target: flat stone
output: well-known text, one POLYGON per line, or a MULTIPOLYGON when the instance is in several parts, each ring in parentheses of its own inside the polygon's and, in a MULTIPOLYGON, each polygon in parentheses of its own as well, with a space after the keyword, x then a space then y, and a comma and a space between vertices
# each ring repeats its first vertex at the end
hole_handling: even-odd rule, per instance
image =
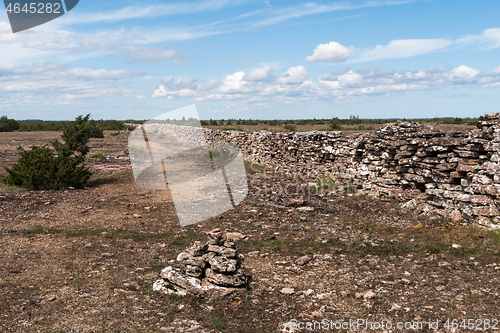
POLYGON ((206 253, 207 249, 208 249, 208 245, 198 241, 196 241, 190 248, 186 250, 186 252, 195 257, 201 256, 206 253))
POLYGON ((299 258, 294 262, 298 265, 301 266, 303 266, 309 262, 310 262, 311 258, 308 256, 303 256, 299 258))
POLYGON ((236 233, 226 233, 226 235, 225 236, 227 241, 232 242, 236 242, 247 238, 249 237, 240 233, 234 232, 236 233))
POLYGON ((237 270, 238 264, 237 260, 231 259, 221 256, 213 256, 209 261, 211 268, 215 271, 219 272, 224 273, 228 272, 229 273, 235 272, 237 270))
POLYGON ((295 289, 293 288, 286 287, 280 290, 282 291, 279 291, 283 294, 290 295, 295 293, 295 289))
POLYGON ((208 281, 217 285, 229 287, 241 287, 245 286, 248 282, 248 277, 241 270, 233 274, 224 274, 218 273, 208 267, 205 271, 206 276, 208 281))

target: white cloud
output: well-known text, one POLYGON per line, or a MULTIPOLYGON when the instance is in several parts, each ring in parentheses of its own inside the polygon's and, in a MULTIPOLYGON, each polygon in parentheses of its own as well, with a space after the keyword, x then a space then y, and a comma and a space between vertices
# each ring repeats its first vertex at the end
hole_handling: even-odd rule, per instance
POLYGON ((71 17, 64 17, 60 18, 58 23, 68 24, 84 24, 102 22, 114 22, 132 19, 178 15, 183 14, 190 14, 203 12, 220 10, 226 7, 239 5, 250 0, 207 0, 205 1, 177 2, 178 3, 160 3, 147 5, 143 3, 133 6, 128 6, 118 10, 96 13, 72 13, 71 17))
POLYGON ((491 44, 490 47, 491 48, 499 48, 500 46, 500 28, 493 28, 491 29, 486 29, 483 33, 483 35, 487 41, 491 44))
MULTIPOLYGON (((215 80, 200 82, 194 80, 188 85, 171 77, 167 78, 154 92, 153 97, 163 97, 174 99, 189 97, 198 101, 231 101, 238 100, 242 105, 247 104, 265 107, 269 105, 300 103, 309 100, 321 100, 351 102, 362 101, 372 97, 399 94, 411 91, 429 91, 437 92, 437 97, 448 97, 452 95, 439 91, 451 87, 458 88, 465 87, 478 89, 500 87, 500 66, 492 70, 481 72, 461 64, 450 72, 445 74, 444 69, 424 72, 418 69, 399 71, 392 69, 382 69, 376 66, 369 66, 356 70, 347 69, 323 75, 316 81, 310 80, 307 70, 302 66, 292 67, 282 76, 267 80, 256 81, 246 80, 247 74, 241 71, 228 76, 223 80, 215 80)), ((455 93, 457 97, 465 94, 455 93)))
POLYGON ((268 12, 270 17, 255 21, 248 25, 248 29, 253 29, 278 24, 288 20, 310 15, 315 15, 340 11, 345 11, 354 10, 373 7, 392 6, 400 5, 415 2, 420 0, 405 0, 399 1, 390 0, 386 1, 369 1, 359 5, 353 5, 346 3, 321 4, 313 2, 308 2, 301 5, 282 8, 268 12))
MULTIPOLYGON (((391 41, 386 45, 378 45, 373 48, 361 50, 357 49, 357 57, 352 57, 349 62, 352 63, 366 62, 389 59, 394 59, 407 58, 426 54, 434 52, 450 50, 452 46, 461 48, 478 46, 482 47, 486 50, 500 48, 500 28, 485 29, 482 34, 476 35, 471 35, 460 38, 454 40, 450 39, 413 39, 395 40, 391 41)), ((441 70, 446 71, 449 69, 445 67, 440 67, 441 70)))
POLYGON ((248 73, 242 78, 246 81, 261 81, 270 80, 274 78, 273 73, 273 69, 271 65, 268 64, 263 66, 259 67, 251 72, 248 73))
POLYGON ((174 50, 158 47, 132 46, 127 48, 129 52, 125 54, 128 63, 132 63, 136 62, 148 64, 156 63, 160 62, 164 60, 172 60, 172 64, 179 65, 182 63, 182 60, 187 54, 174 50))
POLYGON ((437 68, 432 67, 428 68, 427 71, 429 73, 443 73, 448 71, 452 67, 448 66, 441 66, 437 68))
POLYGON ((363 50, 358 52, 359 56, 350 62, 367 62, 386 59, 393 59, 406 58, 425 54, 445 49, 455 43, 454 41, 443 39, 408 39, 404 40, 395 40, 391 41, 386 45, 378 45, 372 49, 363 50))
POLYGON ((347 73, 339 76, 337 80, 340 86, 349 87, 358 85, 362 83, 362 80, 363 76, 351 70, 347 73))
POLYGON ((238 92, 242 89, 246 82, 242 80, 242 79, 245 74, 245 73, 241 71, 231 75, 229 75, 223 80, 224 84, 221 88, 221 91, 227 93, 231 93, 238 92))
POLYGON ((452 75, 457 78, 462 79, 468 80, 479 74, 479 71, 477 70, 464 65, 462 65, 452 70, 452 75))
POLYGON ((277 82, 281 84, 298 84, 302 83, 306 80, 308 79, 309 75, 308 71, 306 70, 304 66, 301 65, 299 66, 289 68, 285 74, 277 79, 277 82))
POLYGON ((42 78, 78 80, 94 81, 103 80, 117 80, 128 79, 150 75, 150 73, 125 70, 117 70, 109 71, 105 69, 99 69, 95 70, 87 68, 73 68, 67 65, 58 64, 50 61, 45 60, 31 63, 14 63, 0 62, 0 76, 4 80, 13 80, 31 78, 29 79, 42 78))
POLYGON ((478 35, 470 35, 457 39, 457 42, 463 45, 468 46, 483 45, 487 49, 494 49, 500 47, 500 28, 491 28, 483 31, 483 33, 478 35))
POLYGON ((82 107, 105 106, 108 99, 113 99, 115 106, 120 104, 128 98, 134 98, 138 95, 151 95, 146 89, 141 88, 139 84, 131 79, 150 75, 149 73, 124 70, 115 70, 80 68, 74 68, 67 65, 58 64, 50 61, 40 61, 31 63, 14 63, 0 62, 0 109, 25 109, 40 110, 46 107, 50 109, 57 106, 75 106, 82 107))
POLYGON ((347 58, 351 56, 354 50, 354 46, 347 47, 340 44, 336 42, 331 41, 330 43, 326 44, 320 44, 314 51, 313 55, 306 57, 306 61, 313 62, 313 61, 328 62, 338 62, 346 60, 347 58))

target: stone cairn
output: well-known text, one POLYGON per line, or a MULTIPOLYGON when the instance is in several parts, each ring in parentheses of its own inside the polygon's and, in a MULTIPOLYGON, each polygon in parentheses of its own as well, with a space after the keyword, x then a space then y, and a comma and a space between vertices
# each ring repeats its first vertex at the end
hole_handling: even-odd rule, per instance
POLYGON ((186 295, 189 293, 201 296, 212 296, 215 292, 224 295, 236 290, 234 288, 243 288, 247 287, 250 277, 243 269, 242 264, 244 260, 244 256, 236 250, 234 241, 238 239, 239 234, 235 237, 231 234, 225 234, 219 229, 215 229, 208 233, 210 240, 206 243, 198 242, 178 255, 176 262, 173 266, 169 266, 162 270, 160 276, 162 277, 154 283, 153 290, 162 292, 166 294, 186 295))

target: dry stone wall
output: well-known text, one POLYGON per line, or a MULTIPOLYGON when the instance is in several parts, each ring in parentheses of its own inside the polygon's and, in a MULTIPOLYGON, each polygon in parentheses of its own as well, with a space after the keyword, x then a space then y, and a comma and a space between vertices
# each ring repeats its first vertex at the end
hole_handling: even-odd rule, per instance
POLYGON ((384 126, 373 134, 345 135, 339 132, 272 133, 266 131, 251 133, 232 131, 206 131, 206 136, 209 141, 231 142, 240 146, 246 159, 282 172, 290 174, 296 173, 312 181, 327 175, 333 178, 351 182, 358 193, 379 197, 393 197, 410 201, 406 204, 427 211, 431 210, 454 219, 472 221, 492 227, 500 226, 500 113, 487 113, 484 121, 480 122, 481 128, 466 132, 442 132, 415 122, 400 121, 384 126))

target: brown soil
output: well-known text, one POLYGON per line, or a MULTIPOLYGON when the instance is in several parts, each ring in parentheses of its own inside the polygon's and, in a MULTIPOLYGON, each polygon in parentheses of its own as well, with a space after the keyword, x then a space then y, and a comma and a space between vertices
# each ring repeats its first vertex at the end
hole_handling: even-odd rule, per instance
MULTIPOLYGON (((499 320, 500 234, 436 216, 423 216, 401 208, 399 202, 377 200, 334 191, 309 194, 300 180, 278 175, 248 175, 251 192, 246 200, 235 209, 215 218, 184 228, 179 226, 172 203, 166 192, 141 189, 134 182, 131 171, 107 172, 98 169, 87 189, 56 192, 30 191, 0 186, 0 250, 2 262, 0 269, 0 327, 2 332, 167 332, 176 318, 194 320, 207 329, 228 332, 277 332, 291 319, 306 321, 361 319, 397 322, 438 320, 442 333, 447 319, 480 319, 499 320), (207 241, 206 233, 216 227, 250 236, 247 240, 238 242, 237 247, 246 257, 245 265, 254 275, 249 287, 223 299, 199 299, 195 297, 170 297, 151 291, 160 271, 184 249, 197 240, 207 241), (280 192, 278 185, 299 183, 295 192, 286 195, 280 192), (312 259, 303 266, 294 262, 306 254, 312 259), (286 287, 295 289, 291 296, 280 291, 286 287)), ((59 133, 0 133, 0 166, 8 166, 15 162, 16 145, 42 144, 59 133)), ((102 151, 107 159, 88 159, 91 165, 116 165, 127 167, 125 135, 112 136, 107 132, 105 139, 93 139, 91 152, 102 151)), ((463 327, 455 332, 468 332, 463 327)))

